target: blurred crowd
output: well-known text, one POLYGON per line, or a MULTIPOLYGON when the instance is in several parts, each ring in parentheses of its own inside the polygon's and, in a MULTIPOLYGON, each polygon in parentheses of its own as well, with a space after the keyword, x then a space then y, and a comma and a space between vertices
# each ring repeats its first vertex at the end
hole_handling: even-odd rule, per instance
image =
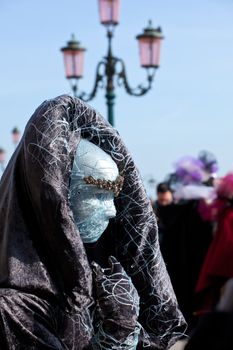
POLYGON ((152 204, 158 223, 161 250, 181 309, 188 323, 191 339, 186 348, 191 349, 233 349, 233 341, 231 329, 233 325, 233 204, 233 173, 229 173, 222 177, 218 177, 218 165, 215 156, 209 152, 203 151, 196 157, 186 156, 177 161, 174 172, 165 178, 164 182, 158 184, 156 190, 157 198, 152 204))

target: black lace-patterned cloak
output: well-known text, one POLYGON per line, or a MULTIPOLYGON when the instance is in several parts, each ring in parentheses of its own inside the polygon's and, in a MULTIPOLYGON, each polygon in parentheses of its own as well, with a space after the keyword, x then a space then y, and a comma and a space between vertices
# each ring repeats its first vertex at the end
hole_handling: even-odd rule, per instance
POLYGON ((3 175, 0 187, 0 349, 91 349, 90 340, 93 335, 91 310, 95 301, 92 290, 92 274, 89 261, 94 259, 103 266, 111 253, 121 262, 137 289, 141 300, 139 321, 143 327, 138 348, 155 349, 165 349, 184 333, 185 322, 180 312, 159 250, 155 217, 144 190, 140 177, 132 159, 117 131, 113 128, 94 110, 78 99, 67 96, 61 96, 52 100, 45 101, 35 112, 27 124, 24 134, 3 175), (75 153, 80 137, 86 138, 99 146, 112 157, 125 177, 122 193, 116 198, 117 216, 111 223, 97 244, 84 247, 74 222, 68 199, 69 183, 70 174, 75 153))

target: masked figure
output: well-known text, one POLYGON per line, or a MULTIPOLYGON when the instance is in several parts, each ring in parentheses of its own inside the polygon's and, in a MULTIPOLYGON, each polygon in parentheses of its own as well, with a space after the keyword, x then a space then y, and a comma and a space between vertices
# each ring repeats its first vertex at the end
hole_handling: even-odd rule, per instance
POLYGON ((143 188, 139 174, 130 155, 117 132, 94 110, 78 99, 66 95, 43 103, 35 112, 28 123, 21 141, 10 161, 1 180, 0 195, 0 349, 55 349, 59 350, 108 349, 167 349, 184 334, 186 325, 178 306, 159 249, 156 223, 151 206, 143 188))
POLYGON ((123 177, 119 177, 118 169, 116 164, 108 154, 103 151, 97 146, 90 142, 84 139, 79 142, 75 158, 71 175, 70 192, 70 201, 74 219, 79 230, 80 235, 84 243, 92 243, 97 241, 108 226, 109 219, 116 216, 116 211, 114 203, 114 185, 115 183, 117 194, 119 192, 123 183, 123 177))

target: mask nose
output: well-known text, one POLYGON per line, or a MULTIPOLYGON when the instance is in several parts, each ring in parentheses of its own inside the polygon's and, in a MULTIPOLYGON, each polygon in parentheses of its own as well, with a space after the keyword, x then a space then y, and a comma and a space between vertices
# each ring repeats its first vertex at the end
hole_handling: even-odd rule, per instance
POLYGON ((105 212, 106 216, 110 219, 110 218, 114 218, 116 215, 116 210, 113 200, 110 203, 109 201, 105 203, 105 212))

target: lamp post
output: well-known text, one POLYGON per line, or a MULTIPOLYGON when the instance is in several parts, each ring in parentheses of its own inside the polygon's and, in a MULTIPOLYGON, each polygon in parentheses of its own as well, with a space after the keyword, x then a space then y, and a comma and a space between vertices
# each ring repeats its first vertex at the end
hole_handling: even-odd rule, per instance
POLYGON ((67 46, 61 49, 64 55, 64 61, 66 74, 66 78, 70 81, 72 91, 75 96, 85 101, 90 101, 95 97, 100 86, 105 88, 105 93, 107 108, 108 121, 114 126, 114 117, 115 89, 116 84, 119 86, 123 85, 127 93, 134 96, 141 96, 145 94, 151 89, 156 70, 159 66, 161 40, 163 39, 161 28, 153 28, 151 21, 142 34, 136 36, 139 42, 140 60, 141 66, 147 70, 147 81, 146 85, 139 84, 136 88, 132 88, 129 83, 127 77, 125 64, 122 59, 114 56, 112 50, 112 41, 115 27, 119 22, 119 14, 120 0, 99 0, 99 4, 100 22, 106 27, 108 44, 107 54, 97 65, 94 86, 91 93, 81 92, 77 95, 78 87, 78 81, 83 77, 84 59, 84 54, 85 50, 73 35, 67 46))
POLYGON ((5 159, 6 151, 2 148, 0 148, 0 168, 2 173, 4 172, 5 166, 5 159))
MULTIPOLYGON (((11 132, 12 139, 12 143, 13 143, 15 150, 20 140, 21 135, 20 130, 16 127, 14 127, 11 132)), ((6 166, 6 152, 4 148, 0 147, 0 178, 4 171, 6 166)))
POLYGON ((155 186, 157 182, 157 181, 152 174, 149 174, 144 177, 143 176, 143 181, 149 198, 154 198, 155 190, 155 186))

